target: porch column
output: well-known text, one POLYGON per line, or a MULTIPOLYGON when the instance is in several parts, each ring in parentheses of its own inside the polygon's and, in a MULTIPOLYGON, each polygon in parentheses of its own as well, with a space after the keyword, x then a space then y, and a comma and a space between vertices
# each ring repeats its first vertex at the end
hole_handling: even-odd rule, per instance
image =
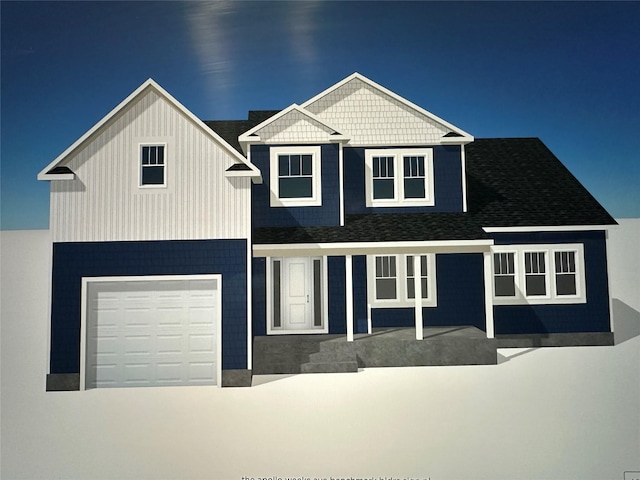
POLYGON ((416 340, 423 340, 423 327, 422 304, 421 259, 420 255, 417 254, 413 256, 414 289, 415 294, 414 296, 415 302, 414 311, 416 334, 416 340))
POLYGON ((346 319, 347 341, 352 342, 354 341, 354 330, 353 307, 353 264, 352 255, 345 255, 345 268, 346 276, 345 274, 346 302, 346 319))
POLYGON ((490 252, 483 252, 484 266, 484 282, 485 304, 485 310, 486 328, 487 338, 494 338, 494 328, 493 305, 493 282, 492 259, 492 253, 490 252))

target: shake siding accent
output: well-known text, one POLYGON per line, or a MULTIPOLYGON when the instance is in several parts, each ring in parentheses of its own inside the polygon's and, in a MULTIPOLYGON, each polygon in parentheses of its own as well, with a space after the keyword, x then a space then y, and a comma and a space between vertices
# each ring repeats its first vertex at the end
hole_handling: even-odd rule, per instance
POLYGON ((294 110, 269 124, 263 128, 256 132, 260 137, 261 141, 269 143, 304 142, 325 142, 329 135, 334 132, 325 126, 294 110))
POLYGON ((419 113, 386 94, 357 79, 354 79, 305 107, 309 111, 350 137, 351 144, 375 146, 382 145, 406 145, 432 143, 437 143, 450 129, 419 113))
POLYGON ((140 240, 164 240, 226 238, 246 238, 249 234, 248 222, 240 221, 249 207, 250 197, 250 180, 246 178, 225 178, 225 170, 234 163, 226 151, 162 97, 151 91, 140 98, 113 120, 87 145, 76 153, 66 165, 77 174, 76 180, 51 181, 51 229, 53 242, 140 240), (165 172, 167 186, 162 188, 139 188, 140 143, 165 144, 165 172))

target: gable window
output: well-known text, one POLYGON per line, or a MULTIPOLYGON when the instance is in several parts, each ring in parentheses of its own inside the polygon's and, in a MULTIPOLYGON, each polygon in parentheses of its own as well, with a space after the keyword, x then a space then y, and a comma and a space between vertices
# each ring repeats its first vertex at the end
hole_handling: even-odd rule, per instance
POLYGON ((166 186, 165 155, 165 145, 141 145, 140 156, 140 186, 166 186))
POLYGON ((372 149, 365 151, 366 191, 366 205, 370 207, 411 206, 434 206, 433 159, 432 149, 372 149))
POLYGON ((320 154, 321 150, 319 146, 310 147, 306 146, 298 147, 271 147, 270 151, 271 165, 270 163, 271 206, 321 206, 321 181, 320 154))
POLYGON ((493 247, 494 297, 495 304, 528 304, 577 303, 586 303, 586 289, 584 271, 584 253, 582 244, 560 244, 556 245, 517 245, 493 247))
MULTIPOLYGON (((372 255, 367 257, 367 262, 369 297, 374 307, 415 307, 415 292, 414 255, 372 255)), ((436 306, 435 277, 435 258, 434 254, 420 255, 420 277, 423 306, 436 306)))

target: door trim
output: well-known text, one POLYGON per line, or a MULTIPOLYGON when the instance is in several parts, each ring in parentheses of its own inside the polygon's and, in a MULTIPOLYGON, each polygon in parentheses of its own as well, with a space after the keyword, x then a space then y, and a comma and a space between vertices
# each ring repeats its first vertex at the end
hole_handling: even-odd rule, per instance
POLYGON ((316 256, 312 257, 298 257, 301 258, 307 258, 311 259, 311 266, 314 259, 320 259, 322 271, 321 290, 322 301, 321 310, 322 327, 305 330, 286 330, 282 328, 273 328, 273 301, 272 264, 273 260, 282 260, 283 257, 266 257, 266 329, 267 335, 284 335, 307 334, 325 334, 329 333, 328 322, 328 264, 326 256, 319 257, 316 256))
POLYGON ((216 280, 217 302, 215 326, 216 330, 216 384, 213 386, 222 387, 222 274, 206 274, 204 275, 164 275, 93 277, 81 277, 81 315, 80 338, 80 391, 86 390, 86 373, 87 326, 87 312, 88 304, 87 299, 89 283, 110 282, 157 281, 194 280, 216 280))

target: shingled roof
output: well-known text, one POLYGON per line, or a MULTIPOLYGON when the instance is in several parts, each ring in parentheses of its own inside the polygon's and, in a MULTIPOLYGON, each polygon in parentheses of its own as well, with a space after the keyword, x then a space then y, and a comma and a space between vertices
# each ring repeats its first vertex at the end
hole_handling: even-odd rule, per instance
POLYGON ((224 139, 228 143, 240 153, 245 155, 239 143, 238 138, 241 134, 247 131, 271 117, 279 112, 279 110, 258 110, 249 112, 247 120, 214 120, 204 121, 205 124, 224 139))
POLYGON ((257 228, 254 232, 254 244, 412 241, 476 240, 489 238, 482 227, 590 226, 613 225, 615 221, 595 199, 538 138, 513 138, 509 139, 478 139, 465 147, 468 213, 377 214, 346 215, 344 227, 257 228))

